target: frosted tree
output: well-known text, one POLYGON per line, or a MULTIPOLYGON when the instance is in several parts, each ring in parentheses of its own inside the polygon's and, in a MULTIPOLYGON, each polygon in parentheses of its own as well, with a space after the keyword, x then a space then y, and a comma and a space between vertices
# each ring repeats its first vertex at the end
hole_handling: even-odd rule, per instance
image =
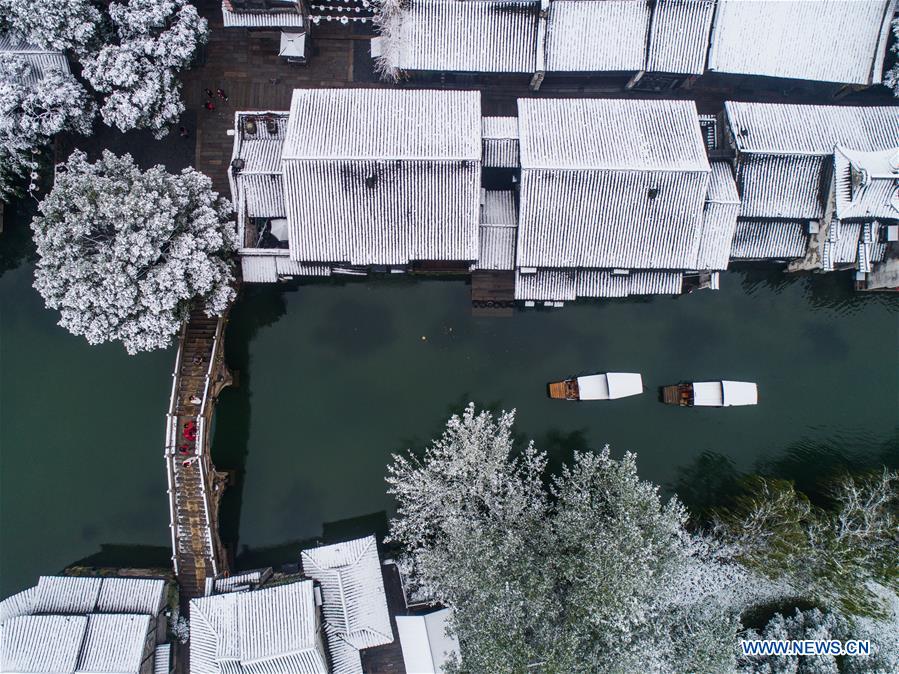
POLYGON ((404 31, 404 20, 407 9, 407 0, 379 0, 375 6, 376 10, 373 21, 381 38, 381 52, 375 60, 375 68, 382 78, 389 81, 396 81, 400 77, 399 58, 403 50, 408 48, 408 38, 404 31))
POLYGON ((179 71, 189 65, 197 48, 208 39, 208 24, 187 0, 130 0, 128 4, 110 3, 109 14, 115 38, 96 52, 82 59, 85 77, 96 91, 104 95, 101 113, 104 122, 123 131, 139 128, 151 129, 158 139, 167 134, 169 125, 177 121, 184 109, 180 96, 179 71))
POLYGON ((90 134, 96 107, 84 88, 71 74, 58 69, 50 69, 44 72, 33 86, 26 85, 34 67, 24 56, 4 55, 0 57, 0 142, 5 145, 19 143, 32 147, 43 145, 53 136, 66 129, 84 134, 90 134))
POLYGON ((38 4, 24 0, 0 0, 0 14, 19 37, 29 43, 43 48, 60 51, 70 50, 76 53, 85 53, 96 40, 98 29, 101 24, 102 16, 92 0, 57 0, 38 4))
POLYGON ((172 176, 159 165, 143 173, 128 154, 120 157, 106 151, 96 163, 89 163, 84 153, 76 152, 59 169, 55 186, 39 206, 40 214, 32 223, 38 255, 34 284, 49 308, 60 310, 60 324, 74 334, 84 336, 91 345, 118 339, 130 353, 166 347, 194 305, 203 307, 208 315, 221 315, 235 296, 231 255, 237 245, 233 224, 228 222, 229 204, 212 191, 210 179, 190 168, 172 176))
POLYGON ((22 144, 9 144, 0 142, 0 201, 8 202, 15 196, 20 196, 22 183, 30 173, 35 172, 39 166, 37 151, 22 144))
POLYGON ((899 97, 899 17, 893 19, 891 24, 893 36, 893 42, 890 50, 894 62, 891 68, 884 72, 883 83, 893 91, 894 96, 899 97))
POLYGON ((0 200, 6 201, 20 192, 18 188, 27 176, 32 177, 39 168, 42 151, 54 135, 64 130, 69 130, 89 134, 96 107, 84 88, 71 74, 58 69, 48 69, 35 81, 32 63, 21 55, 5 54, 0 56, 0 200))
POLYGON ((520 672, 536 665, 542 671, 633 672, 732 671, 742 598, 730 591, 753 577, 726 559, 719 559, 710 543, 685 531, 686 511, 676 499, 663 503, 656 487, 638 478, 633 454, 612 460, 609 451, 576 453, 572 462, 545 486, 546 457, 530 444, 518 452, 512 439, 513 414, 476 413, 471 404, 462 415, 451 418, 442 437, 432 443, 421 456, 395 456, 388 470, 389 492, 396 498, 397 514, 391 521, 390 539, 403 546, 402 567, 413 583, 413 590, 455 608, 453 628, 461 642, 461 671, 520 672))
POLYGON ((744 564, 771 577, 784 579, 801 595, 819 606, 842 610, 845 615, 880 615, 885 607, 872 588, 875 583, 894 587, 899 574, 899 539, 897 535, 896 507, 899 502, 899 475, 887 471, 880 475, 859 480, 845 479, 832 492, 833 507, 825 509, 814 505, 790 483, 756 477, 748 481, 745 494, 737 500, 735 506, 719 514, 717 533, 733 545, 744 564))

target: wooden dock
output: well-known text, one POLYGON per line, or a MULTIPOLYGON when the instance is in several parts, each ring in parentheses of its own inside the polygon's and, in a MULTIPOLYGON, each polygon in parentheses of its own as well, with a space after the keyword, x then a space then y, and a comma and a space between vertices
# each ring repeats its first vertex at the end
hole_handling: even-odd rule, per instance
POLYGON ((179 582, 183 601, 204 594, 206 580, 228 571, 228 560, 218 534, 218 507, 226 482, 226 474, 216 471, 211 459, 211 440, 209 431, 217 398, 222 389, 231 383, 231 377, 224 363, 223 337, 226 318, 209 318, 201 311, 194 311, 182 329, 179 339, 169 410, 166 417, 166 436, 165 457, 167 471, 173 565, 179 582), (185 434, 192 427, 195 431, 185 434))
POLYGON ((513 315, 515 272, 507 271, 474 271, 471 275, 471 290, 472 312, 474 316, 509 316, 513 315))

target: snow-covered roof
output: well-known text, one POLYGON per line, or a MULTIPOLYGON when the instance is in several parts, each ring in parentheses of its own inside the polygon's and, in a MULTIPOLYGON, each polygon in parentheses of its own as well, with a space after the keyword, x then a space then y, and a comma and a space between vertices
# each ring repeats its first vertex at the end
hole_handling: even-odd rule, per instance
POLYGON ((414 260, 473 260, 477 258, 481 161, 481 118, 478 92, 411 90, 317 90, 294 91, 282 163, 292 259, 311 262, 347 262, 360 265, 405 264, 414 260))
POLYGON ((862 224, 857 222, 847 222, 832 220, 830 230, 831 238, 823 243, 829 247, 828 256, 833 264, 848 264, 857 262, 859 242, 862 230, 862 224))
POLYGON ((300 28, 304 26, 303 16, 291 7, 287 7, 284 11, 268 12, 235 11, 229 7, 227 2, 222 2, 223 24, 225 28, 233 27, 242 28, 300 28))
POLYGON ((156 621, 166 602, 165 581, 158 579, 43 576, 39 580, 38 585, 0 602, 0 634, 2 638, 0 657, 0 672, 53 672, 57 674, 70 674, 74 672, 114 672, 118 674, 138 674, 149 657, 151 668, 153 664, 149 646, 155 644, 156 621))
POLYGON ((327 674, 328 667, 320 632, 319 614, 312 581, 302 581, 246 592, 221 594, 191 600, 190 668, 192 672, 207 674, 282 674, 287 671, 302 674, 327 674))
POLYGON ((737 149, 740 153, 831 155, 837 144, 863 151, 883 150, 896 147, 899 130, 899 117, 895 106, 835 106, 737 102, 727 101, 724 106, 727 122, 737 149))
POLYGON ((129 613, 155 616, 161 611, 165 603, 165 581, 161 579, 101 577, 41 576, 37 585, 2 602, 0 610, 0 620, 14 615, 43 614, 129 613))
POLYGON ((8 33, 0 33, 0 54, 14 54, 25 59, 31 67, 24 85, 33 86, 50 70, 59 70, 65 73, 70 73, 69 63, 64 53, 45 49, 25 43, 8 33))
POLYGON ((247 217, 271 218, 286 216, 286 210, 281 173, 281 152, 286 132, 288 112, 237 112, 235 116, 234 137, 231 162, 228 172, 231 193, 231 201, 240 223, 247 217), (235 162, 243 164, 238 171, 235 167, 235 162))
POLYGON ((258 586, 272 576, 272 570, 270 566, 266 568, 257 569, 226 577, 216 578, 213 585, 215 593, 224 593, 248 588, 258 586))
POLYGON ((685 74, 702 74, 705 69, 711 23, 715 5, 714 0, 657 0, 653 10, 646 57, 645 71, 685 74))
POLYGON ((0 625, 0 635, 3 641, 0 668, 5 672, 13 672, 69 674, 76 671, 79 655, 87 626, 87 617, 71 615, 29 615, 12 618, 0 625))
POLYGON ((406 672, 418 674, 442 674, 445 666, 454 655, 457 659, 461 653, 458 638, 447 633, 447 627, 452 615, 452 609, 444 608, 424 615, 404 616, 396 616, 397 627, 401 644, 406 672))
POLYGON ((484 202, 481 209, 479 257, 476 265, 476 269, 489 270, 514 270, 517 226, 517 215, 513 191, 484 191, 484 202))
POLYGON ((802 257, 806 252, 808 243, 807 222, 789 221, 776 221, 744 220, 737 221, 730 255, 732 259, 758 260, 765 259, 786 259, 802 257))
POLYGON ((729 102, 725 103, 728 131, 737 151, 736 176, 741 195, 741 216, 752 218, 818 218, 823 215, 824 189, 824 175, 831 165, 835 146, 840 145, 867 152, 895 148, 899 137, 899 118, 894 107, 851 107, 729 102))
POLYGON ((703 228, 703 213, 711 172, 693 101, 519 99, 519 121, 522 170, 517 264, 522 267, 647 268, 686 269, 695 267, 703 228))
POLYGON ((578 298, 604 298, 659 294, 668 295, 681 294, 683 284, 683 274, 679 272, 661 271, 633 271, 628 274, 619 274, 606 270, 583 269, 579 270, 538 269, 536 273, 526 273, 516 272, 515 287, 515 299, 525 301, 572 301, 578 298))
POLYGON ((482 117, 483 167, 501 167, 514 168, 519 166, 518 117, 482 117))
POLYGON ((118 673, 131 672, 140 672, 148 639, 154 641, 151 631, 151 619, 149 615, 119 614, 92 614, 87 617, 87 627, 79 655, 78 672, 114 672, 118 673))
POLYGON ((302 263, 290 259, 288 250, 282 249, 262 249, 244 248, 239 250, 239 257, 241 262, 242 278, 244 282, 276 282, 280 277, 289 276, 329 276, 331 272, 331 266, 302 263))
POLYGON ((834 153, 834 169, 836 216, 840 218, 899 218, 899 147, 880 151, 865 152, 837 146, 834 153))
POLYGON ((320 583, 323 596, 323 610, 326 624, 357 650, 392 643, 393 637, 375 536, 369 536, 360 539, 304 550, 301 555, 304 574, 320 583))
POLYGON ((711 163, 712 172, 710 178, 709 188, 703 214, 703 228, 697 260, 693 268, 697 270, 723 270, 727 268, 734 233, 740 209, 740 201, 730 164, 723 161, 716 161, 711 163))
POLYGON ((546 71, 590 72, 595 71, 635 71, 643 69, 646 41, 651 13, 649 3, 630 0, 553 0, 549 5, 547 24, 546 47, 546 71))
POLYGON ((156 647, 154 651, 154 665, 153 674, 169 674, 171 670, 171 648, 170 644, 161 644, 156 647))
POLYGON ((712 71, 844 83, 869 84, 880 82, 889 24, 895 9, 895 0, 826 0, 820 1, 718 0, 709 50, 708 69, 712 71))
POLYGON ((606 99, 518 99, 520 143, 522 168, 657 170, 709 171, 709 167, 695 104, 691 101, 606 99))
POLYGON ((440 70, 444 71, 529 73, 534 71, 536 55, 534 42, 540 2, 532 0, 412 0, 403 10, 399 24, 394 28, 393 45, 385 46, 391 66, 406 70, 440 70))

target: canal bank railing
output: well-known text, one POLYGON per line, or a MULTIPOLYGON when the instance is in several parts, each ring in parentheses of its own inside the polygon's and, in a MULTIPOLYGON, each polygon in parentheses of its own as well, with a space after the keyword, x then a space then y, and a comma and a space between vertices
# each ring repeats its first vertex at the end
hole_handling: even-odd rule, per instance
POLYGON ((170 532, 172 544, 172 564, 182 586, 182 592, 189 596, 200 594, 207 578, 216 576, 227 570, 227 561, 217 531, 217 515, 218 501, 224 486, 223 475, 217 472, 211 462, 209 429, 218 393, 231 382, 224 361, 223 337, 226 318, 212 319, 196 313, 182 327, 179 338, 166 425, 165 453, 170 514, 170 532), (181 424, 194 423, 193 452, 181 454, 178 447, 184 442, 180 436, 181 424), (192 368, 207 360, 205 370, 193 372, 192 368), (193 360, 187 360, 192 352, 193 360))

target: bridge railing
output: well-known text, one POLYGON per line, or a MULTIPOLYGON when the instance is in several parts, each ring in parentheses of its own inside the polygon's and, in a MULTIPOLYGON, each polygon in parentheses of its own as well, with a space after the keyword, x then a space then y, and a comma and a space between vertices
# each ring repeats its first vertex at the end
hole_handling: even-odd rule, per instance
POLYGON ((166 429, 165 452, 167 479, 167 490, 170 512, 170 533, 172 545, 172 561, 175 573, 179 572, 178 556, 177 551, 178 528, 177 509, 175 498, 175 469, 174 462, 176 458, 178 436, 177 419, 177 398, 180 387, 180 375, 183 353, 184 339, 186 332, 186 323, 181 329, 172 380, 172 384, 169 407, 166 416, 166 429))

